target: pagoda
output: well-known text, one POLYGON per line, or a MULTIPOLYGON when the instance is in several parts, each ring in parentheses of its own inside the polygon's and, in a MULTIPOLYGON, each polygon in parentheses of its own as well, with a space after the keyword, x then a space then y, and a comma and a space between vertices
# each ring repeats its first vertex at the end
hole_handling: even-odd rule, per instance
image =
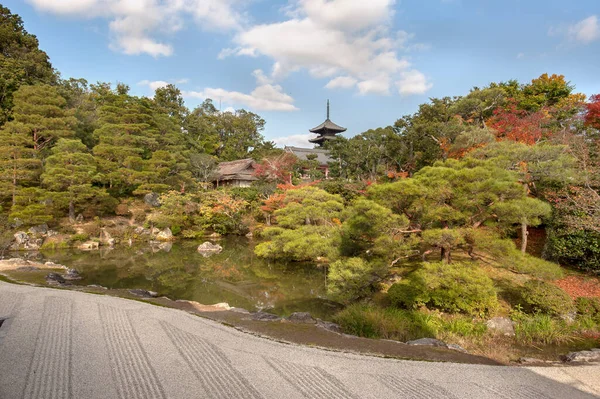
POLYGON ((334 123, 330 119, 330 105, 328 99, 327 104, 327 119, 323 123, 316 127, 310 130, 310 132, 318 134, 319 135, 315 138, 308 141, 315 144, 322 147, 325 141, 328 140, 334 139, 336 134, 341 133, 348 130, 334 123))

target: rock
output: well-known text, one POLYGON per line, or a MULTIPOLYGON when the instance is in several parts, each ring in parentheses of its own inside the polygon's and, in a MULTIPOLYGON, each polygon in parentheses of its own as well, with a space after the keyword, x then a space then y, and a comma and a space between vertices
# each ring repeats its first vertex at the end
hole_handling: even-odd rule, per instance
POLYGON ((406 344, 416 346, 422 345, 424 346, 445 347, 448 345, 444 342, 436 339, 430 338, 422 338, 420 339, 414 340, 406 342, 406 344))
POLYGON ((214 244, 208 241, 198 246, 197 251, 203 253, 219 253, 224 249, 218 244, 214 244))
POLYGON ((18 228, 22 226, 23 225, 23 221, 19 218, 14 218, 12 223, 12 227, 14 228, 18 228))
POLYGON ((485 322, 488 328, 497 332, 505 336, 514 336, 515 334, 514 326, 515 324, 511 319, 504 317, 495 317, 485 322))
POLYGON ((170 241, 174 239, 174 237, 170 228, 167 227, 156 235, 156 239, 162 241, 170 241))
POLYGON ((87 287, 101 289, 106 290, 109 288, 99 285, 88 285, 87 287))
POLYGON ((215 232, 209 235, 208 236, 208 237, 215 238, 220 238, 221 236, 221 234, 215 232))
POLYGON ((88 241, 81 243, 77 248, 81 250, 95 250, 99 249, 99 243, 95 241, 88 241))
POLYGON ((158 293, 156 292, 140 289, 130 289, 129 292, 130 293, 134 295, 146 298, 154 298, 158 297, 158 293))
POLYGON ((150 233, 153 235, 157 235, 161 230, 155 227, 153 227, 150 229, 150 233))
POLYGON ((67 269, 67 273, 66 273, 62 275, 65 280, 72 281, 77 280, 81 280, 82 278, 78 271, 74 269, 67 269))
POLYGON ((294 312, 286 319, 289 321, 293 323, 315 324, 318 322, 312 317, 310 313, 306 312, 294 312))
POLYGON ((263 321, 280 321, 281 319, 279 316, 272 314, 260 311, 259 312, 252 314, 251 317, 252 320, 263 321))
POLYGON ((600 349, 596 348, 588 351, 571 352, 565 356, 563 360, 566 362, 600 362, 600 349))
POLYGON ((51 237, 55 236, 59 234, 57 231, 52 230, 48 230, 46 234, 47 237, 51 237))
POLYGON ((253 234, 254 233, 250 232, 245 235, 247 238, 253 238, 253 234))
POLYGON ((332 332, 341 334, 342 333, 342 329, 341 328, 338 324, 331 322, 324 321, 319 319, 317 319, 317 327, 319 327, 332 332))
POLYGON ((80 214, 82 213, 78 214, 75 220, 76 223, 82 223, 84 222, 84 218, 82 214, 80 214))
POLYGON ((467 353, 467 350, 456 344, 446 344, 446 348, 457 351, 464 353, 467 353))
POLYGON ((49 229, 47 224, 40 224, 42 225, 35 226, 30 228, 28 231, 31 234, 43 234, 41 235, 47 234, 49 229))
POLYGON ((29 241, 29 237, 27 233, 22 231, 21 231, 14 234, 15 243, 18 245, 22 245, 27 243, 29 241))
POLYGON ((134 233, 138 235, 149 235, 152 233, 150 229, 147 229, 143 227, 139 226, 135 228, 134 233))
POLYGON ((49 273, 46 277, 47 282, 50 283, 57 283, 62 284, 66 282, 65 278, 63 278, 63 276, 57 273, 49 273))
POLYGON ((144 197, 144 202, 149 205, 153 207, 160 207, 161 205, 160 198, 158 194, 152 192, 147 194, 144 197))
POLYGON ((423 338, 415 340, 406 342, 406 344, 411 345, 420 345, 427 346, 440 347, 466 353, 468 352, 465 349, 458 345, 454 344, 448 344, 442 341, 436 339, 430 338, 423 338))

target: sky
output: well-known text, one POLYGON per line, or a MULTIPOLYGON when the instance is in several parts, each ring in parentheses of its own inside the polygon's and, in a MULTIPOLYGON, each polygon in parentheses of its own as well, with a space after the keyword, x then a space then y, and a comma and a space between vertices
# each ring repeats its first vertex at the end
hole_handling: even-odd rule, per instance
POLYGON ((343 135, 350 137, 372 128, 389 126, 404 115, 413 113, 430 98, 467 94, 472 87, 513 79, 526 82, 544 73, 561 74, 587 96, 600 93, 600 1, 593 0, 283 0, 2 0, 3 5, 23 18, 26 29, 38 37, 41 47, 64 77, 84 78, 92 82, 128 83, 132 94, 152 96, 154 89, 172 83, 181 89, 188 107, 193 108, 209 97, 224 111, 243 108, 259 114, 267 121, 264 136, 280 145, 310 146, 308 130, 325 120, 327 99, 331 100, 331 120, 349 130, 343 135))

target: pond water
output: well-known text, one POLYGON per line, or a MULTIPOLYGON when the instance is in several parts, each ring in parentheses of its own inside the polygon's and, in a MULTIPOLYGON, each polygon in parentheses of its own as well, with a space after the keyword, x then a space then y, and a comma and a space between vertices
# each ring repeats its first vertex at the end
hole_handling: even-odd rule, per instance
MULTIPOLYGON (((35 260, 55 262, 77 270, 84 279, 72 283, 80 285, 99 285, 112 289, 131 289, 135 288, 155 291, 172 299, 183 299, 196 301, 203 304, 226 302, 231 306, 244 308, 252 311, 263 310, 282 315, 297 311, 308 311, 316 317, 327 319, 342 307, 338 304, 327 299, 326 288, 326 269, 312 264, 278 263, 264 260, 256 257, 253 252, 256 242, 245 238, 233 237, 217 241, 224 248, 221 253, 206 257, 197 252, 196 248, 202 242, 186 241, 171 244, 122 247, 92 251, 83 251, 75 249, 44 251, 35 254, 35 260)), ((40 281, 43 272, 18 272, 18 280, 40 281)), ((21 257, 34 255, 22 253, 8 253, 3 257, 21 257)))

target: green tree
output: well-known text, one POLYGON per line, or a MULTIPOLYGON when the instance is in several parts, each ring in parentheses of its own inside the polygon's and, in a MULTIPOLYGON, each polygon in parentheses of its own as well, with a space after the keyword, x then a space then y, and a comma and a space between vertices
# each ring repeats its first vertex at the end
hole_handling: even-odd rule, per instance
POLYGON ((20 16, 11 13, 9 9, 0 4, 0 127, 11 118, 13 103, 13 94, 23 85, 30 85, 42 83, 55 83, 56 75, 46 53, 40 50, 37 38, 25 30, 20 16))
POLYGON ((66 101, 59 93, 56 87, 45 85, 39 85, 37 86, 22 86, 14 93, 13 98, 14 103, 13 112, 13 122, 21 124, 31 142, 33 149, 38 153, 38 157, 43 157, 42 151, 48 148, 58 139, 64 137, 71 137, 74 133, 73 128, 76 122, 75 119, 66 108, 66 101))
POLYGON ((97 166, 94 157, 88 152, 87 147, 78 139, 60 139, 52 149, 51 154, 45 161, 44 171, 41 177, 43 186, 54 193, 54 199, 57 203, 56 207, 60 209, 62 204, 68 204, 68 212, 71 222, 75 220, 76 207, 85 208, 89 200, 93 198, 97 200, 108 195, 103 190, 91 185, 97 173, 97 166))

